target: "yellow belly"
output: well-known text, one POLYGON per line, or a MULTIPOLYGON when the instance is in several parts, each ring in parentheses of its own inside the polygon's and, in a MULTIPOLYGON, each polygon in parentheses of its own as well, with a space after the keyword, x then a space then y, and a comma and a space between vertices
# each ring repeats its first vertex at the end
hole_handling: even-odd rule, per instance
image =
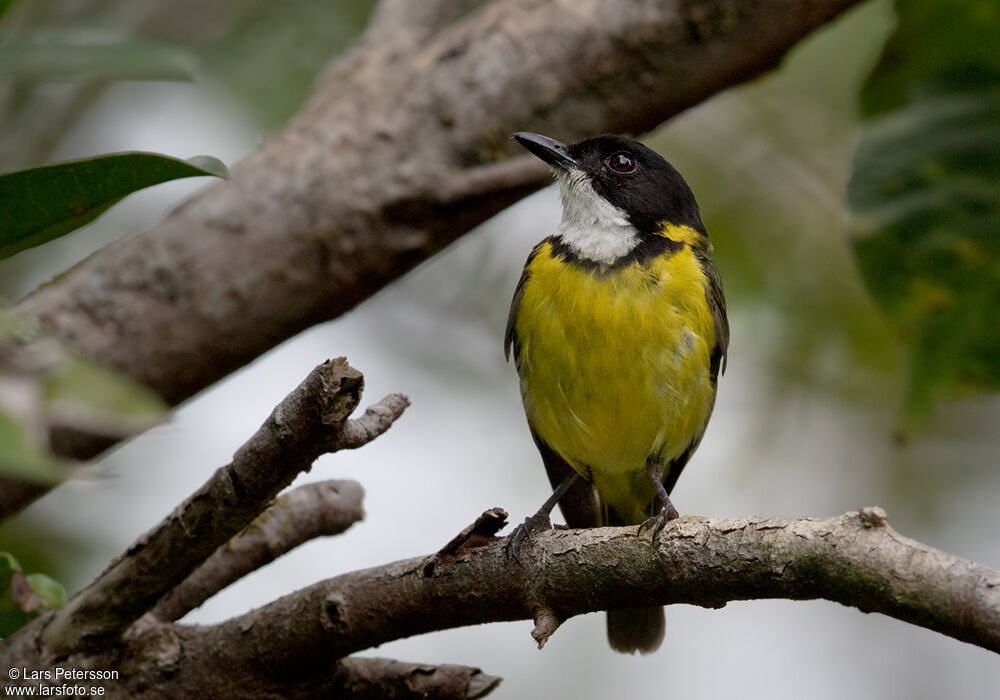
POLYGON ((715 389, 709 375, 710 351, 715 342, 713 323, 698 262, 689 249, 602 274, 554 258, 550 244, 544 244, 530 263, 515 325, 520 350, 518 364, 522 394, 528 421, 541 438, 579 472, 592 481, 601 501, 626 522, 638 523, 648 517, 655 491, 647 476, 647 459, 662 459, 665 465, 682 453, 703 430, 713 406, 715 389))

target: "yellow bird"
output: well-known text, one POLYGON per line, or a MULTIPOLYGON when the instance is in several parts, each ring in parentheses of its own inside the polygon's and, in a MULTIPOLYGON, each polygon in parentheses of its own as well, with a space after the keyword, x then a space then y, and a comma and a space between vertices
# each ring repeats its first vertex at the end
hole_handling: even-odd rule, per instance
MULTIPOLYGON (((515 531, 507 543, 515 555, 527 536, 550 527, 549 514, 557 501, 570 528, 641 524, 652 527, 654 542, 667 521, 679 516, 668 495, 702 437, 715 402, 717 378, 725 366, 729 335, 724 296, 719 273, 711 258, 712 247, 693 194, 682 176, 659 154, 633 139, 606 134, 568 146, 542 135, 520 132, 514 136, 519 143, 552 167, 560 188, 562 215, 557 231, 532 249, 513 297, 505 339, 505 356, 513 353, 529 427, 555 491, 538 512, 515 531)), ((608 638, 613 649, 626 653, 655 651, 664 636, 664 615, 661 607, 608 610, 608 638)))

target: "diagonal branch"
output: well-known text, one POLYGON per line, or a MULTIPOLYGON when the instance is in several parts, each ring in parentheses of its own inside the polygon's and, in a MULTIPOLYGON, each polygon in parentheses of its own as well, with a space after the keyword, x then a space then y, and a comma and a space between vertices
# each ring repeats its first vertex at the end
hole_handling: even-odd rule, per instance
MULTIPOLYGON (((121 370, 176 404, 300 331, 345 312, 464 233, 548 181, 540 168, 477 169, 512 154, 509 135, 518 129, 538 130, 569 140, 603 131, 642 133, 718 91, 771 69, 792 45, 860 0, 638 0, 558 2, 494 0, 433 35, 420 49, 400 56, 390 41, 364 41, 333 66, 336 79, 321 79, 312 98, 288 125, 232 170, 232 180, 202 192, 147 232, 110 245, 22 301, 18 308, 87 354, 121 370), (476 181, 472 192, 457 186, 468 175, 476 181)), ((38 494, 10 484, 0 503, 8 516, 38 494)), ((85 440, 65 439, 60 448, 68 457, 89 458, 101 447, 85 440)))
POLYGON ((363 489, 357 482, 329 480, 307 484, 279 496, 274 503, 240 533, 221 546, 187 578, 158 602, 151 614, 163 621, 174 621, 179 619, 234 582, 280 557, 303 543, 320 537, 340 534, 365 516, 362 506, 363 489))
POLYGON ((132 545, 93 582, 52 614, 40 637, 46 651, 56 657, 111 643, 132 623, 155 606, 156 602, 180 583, 226 541, 249 524, 275 495, 300 473, 308 470, 320 454, 356 447, 384 432, 409 404, 402 395, 389 395, 355 422, 348 418, 360 400, 364 377, 341 358, 318 365, 297 388, 279 404, 255 435, 236 452, 232 462, 219 470, 166 519, 132 545))
POLYGON ((596 610, 639 605, 685 603, 722 608, 728 601, 765 598, 828 599, 869 612, 879 612, 1000 653, 1000 573, 901 536, 889 527, 881 509, 870 508, 832 518, 759 518, 717 519, 685 517, 668 524, 655 548, 632 527, 547 532, 535 540, 521 567, 507 560, 498 542, 449 561, 439 561, 429 573, 424 559, 414 559, 338 576, 297 592, 215 627, 179 627, 186 654, 212 656, 211 663, 251 673, 254 658, 284 658, 294 648, 297 658, 321 656, 332 659, 393 640, 435 630, 496 621, 535 619, 540 643, 567 617, 596 610))

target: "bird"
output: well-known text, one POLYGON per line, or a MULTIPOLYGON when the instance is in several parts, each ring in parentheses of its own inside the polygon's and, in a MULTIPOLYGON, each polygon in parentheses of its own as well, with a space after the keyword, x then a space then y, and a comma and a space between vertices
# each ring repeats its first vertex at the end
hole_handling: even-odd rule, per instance
MULTIPOLYGON (((515 557, 535 534, 551 527, 549 516, 557 502, 570 528, 640 524, 639 533, 650 528, 654 544, 668 521, 680 517, 669 496, 681 472, 702 439, 715 403, 717 383, 727 361, 729 329, 722 283, 694 194, 680 173, 657 152, 632 138, 608 133, 568 145, 537 133, 517 132, 513 139, 550 166, 559 187, 562 212, 557 231, 537 244, 530 253, 512 299, 504 341, 505 358, 514 357, 526 420, 554 491, 541 508, 508 536, 507 551, 515 557)), ((650 653, 660 647, 666 626, 662 606, 608 610, 607 635, 611 648, 622 653, 650 653)))

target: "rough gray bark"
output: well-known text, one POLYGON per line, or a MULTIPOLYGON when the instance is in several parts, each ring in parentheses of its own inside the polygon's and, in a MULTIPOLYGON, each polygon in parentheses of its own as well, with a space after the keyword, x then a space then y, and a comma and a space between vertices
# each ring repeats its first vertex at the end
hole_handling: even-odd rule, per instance
POLYGON ((221 546, 202 564, 157 603, 151 614, 161 621, 173 621, 179 619, 234 582, 282 556, 305 542, 321 537, 339 534, 364 517, 362 502, 364 491, 358 482, 346 480, 329 480, 304 485, 282 495, 240 533, 221 546))
POLYGON ((394 393, 369 408, 360 419, 348 418, 360 401, 364 377, 340 358, 320 364, 279 404, 254 436, 237 451, 231 463, 218 469, 208 481, 156 527, 138 539, 93 582, 49 616, 39 640, 47 652, 55 657, 114 644, 128 626, 154 607, 159 599, 173 590, 223 544, 246 527, 299 473, 309 470, 314 460, 322 454, 360 447, 386 431, 408 406, 406 397, 394 393))
MULTIPOLYGON (((869 612, 879 612, 1000 653, 1000 573, 905 538, 889 527, 882 509, 868 508, 831 518, 754 518, 718 519, 687 516, 669 523, 655 546, 634 527, 546 531, 521 552, 521 566, 506 557, 502 541, 481 542, 502 520, 502 513, 493 510, 436 555, 399 562, 328 579, 224 623, 211 626, 191 626, 143 620, 120 646, 85 655, 71 654, 65 661, 78 667, 120 668, 124 680, 112 689, 110 697, 173 698, 198 689, 201 697, 270 697, 267 693, 287 692, 298 698, 302 688, 322 688, 341 657, 392 640, 440 629, 505 620, 535 619, 534 636, 541 646, 565 619, 577 614, 624 606, 685 603, 717 608, 730 601, 761 598, 828 599, 869 612), (232 679, 239 678, 244 686, 234 689, 232 679)), ((41 667, 54 661, 38 652, 38 625, 33 623, 0 648, 0 660, 9 665, 41 667)))
MULTIPOLYGON (((302 330, 343 313, 479 223, 546 183, 549 176, 530 156, 496 163, 512 153, 510 133, 528 128, 570 140, 604 131, 642 133, 720 90, 772 68, 793 44, 859 0, 550 0, 495 0, 448 26, 454 6, 435 0, 415 9, 395 0, 382 5, 370 34, 323 73, 312 98, 290 123, 232 170, 232 179, 194 197, 149 231, 111 245, 22 301, 18 308, 73 345, 147 385, 173 403, 180 402, 302 330)), ((0 490, 0 517, 11 514, 45 490, 7 482, 0 490)), ((108 444, 62 435, 57 448, 66 456, 87 459, 108 444)))
POLYGON ((537 636, 540 646, 562 621, 573 615, 618 607, 683 603, 719 608, 729 601, 764 598, 827 599, 870 612, 879 612, 1000 653, 1000 573, 901 536, 889 527, 882 509, 870 508, 833 518, 755 518, 721 519, 683 517, 668 524, 655 548, 635 527, 548 531, 534 542, 534 549, 520 567, 507 558, 501 545, 480 548, 451 562, 438 562, 428 576, 425 559, 415 559, 339 576, 317 584, 213 628, 184 628, 181 642, 199 653, 219 653, 235 664, 241 660, 226 653, 238 638, 264 654, 279 654, 293 641, 298 654, 315 653, 336 658, 398 638, 456 626, 530 618, 547 629, 537 636))

